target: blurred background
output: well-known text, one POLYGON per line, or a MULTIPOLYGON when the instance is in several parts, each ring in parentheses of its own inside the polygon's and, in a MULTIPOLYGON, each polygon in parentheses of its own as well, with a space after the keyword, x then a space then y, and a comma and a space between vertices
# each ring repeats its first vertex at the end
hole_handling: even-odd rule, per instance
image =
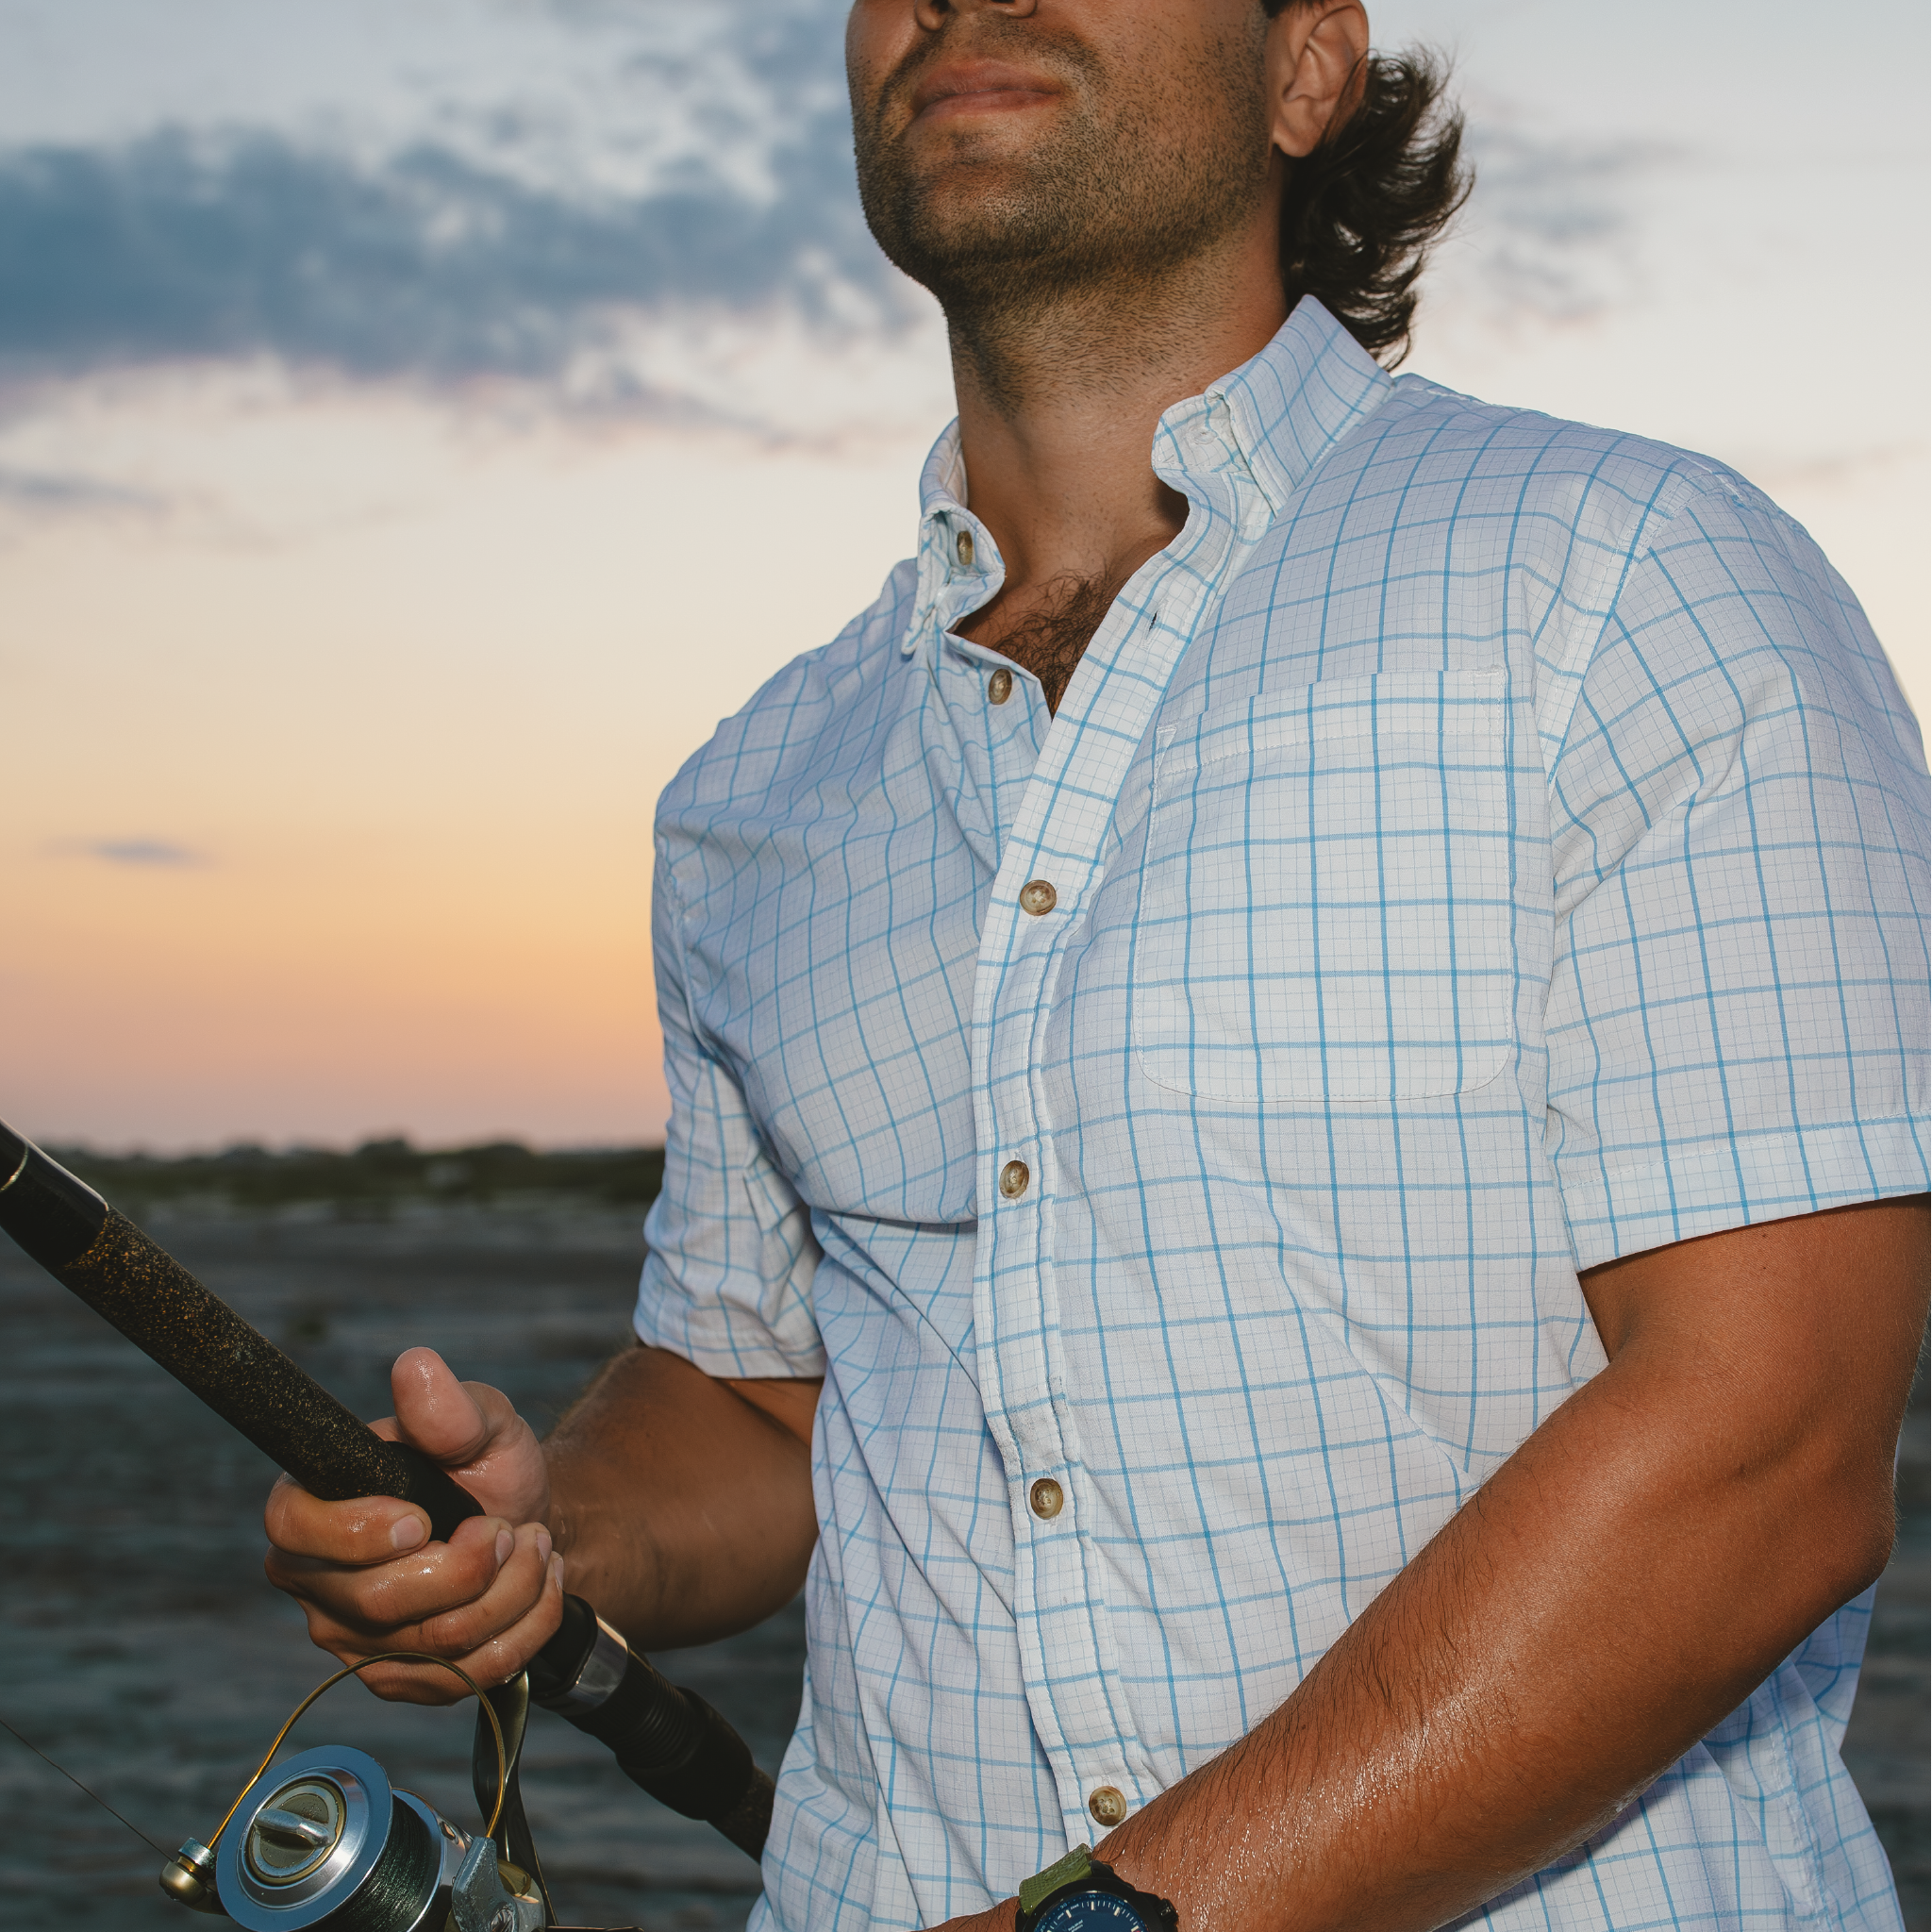
MULTIPOLYGON (((665 1108, 647 957, 650 825, 655 797, 686 755, 784 660, 833 635, 914 541, 918 467, 951 411, 941 328, 864 235, 852 185, 836 0, 0 0, 0 1115, 56 1147, 361 1413, 380 1413, 395 1352, 430 1340, 543 1425, 625 1336, 665 1108)), ((1411 369, 1483 396, 1650 434, 1733 462, 1810 526, 1866 603, 1922 721, 1927 716, 1926 17, 1923 0, 1874 0, 1844 19, 1786 1, 1370 0, 1383 45, 1427 40, 1457 61, 1479 185, 1431 279, 1411 369)), ((3 1715, 168 1845, 210 1827, 277 1719, 326 1668, 258 1570, 266 1461, 0 1241, 0 1632, 9 1662, 3 1715)), ((639 1799, 599 1750, 554 1723, 533 1731, 528 1800, 565 1912, 682 1932, 742 1924, 758 1872, 708 1833, 639 1799)), ((1905 1532, 1881 1592, 1847 1757, 1894 1860, 1913 1932, 1926 1926, 1926 1420, 1922 1381, 1900 1468, 1905 1532)), ((166 1926, 153 1852, 18 1744, 0 1739, 0 1890, 22 1924, 166 1926)), ((774 1764, 798 1702, 803 1630, 796 1606, 754 1633, 675 1660, 774 1764)), ((305 1735, 357 1742, 463 1817, 468 1719, 378 1706, 345 1689, 305 1735)))
MULTIPOLYGON (((541 1146, 649 1142, 662 1126, 646 928, 651 808, 677 763, 774 668, 835 632, 913 541, 918 464, 950 412, 942 339, 931 304, 887 267, 862 230, 852 182, 835 0, 0 0, 0 680, 5 701, 1 1107, 28 1132, 117 1150, 514 1136, 541 1146)), ((1373 12, 1385 46, 1424 38, 1457 58, 1478 171, 1477 194, 1434 274, 1410 368, 1480 395, 1648 433, 1732 461, 1809 525, 1865 601, 1922 718, 1926 714, 1925 11, 1915 0, 1873 0, 1851 28, 1790 0, 1635 0, 1615 9, 1507 0, 1390 0, 1373 12)))

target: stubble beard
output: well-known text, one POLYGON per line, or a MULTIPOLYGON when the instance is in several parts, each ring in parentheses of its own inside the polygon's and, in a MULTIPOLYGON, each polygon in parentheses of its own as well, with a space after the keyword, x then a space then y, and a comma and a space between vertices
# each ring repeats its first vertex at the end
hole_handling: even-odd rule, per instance
POLYGON ((1018 401, 1011 391, 1051 340, 1081 339, 1087 379, 1104 379, 1109 355, 1125 366, 1159 352, 1162 297, 1252 218, 1269 185, 1266 103, 1258 35, 1198 48, 1191 58, 1144 76, 1111 74, 1091 49, 1074 39, 996 15, 979 15, 973 51, 1043 66, 1066 91, 1052 125, 1020 155, 965 134, 918 163, 886 125, 940 47, 921 48, 870 102, 853 101, 858 183, 867 223, 889 258, 941 302, 957 355, 995 400, 1018 401))

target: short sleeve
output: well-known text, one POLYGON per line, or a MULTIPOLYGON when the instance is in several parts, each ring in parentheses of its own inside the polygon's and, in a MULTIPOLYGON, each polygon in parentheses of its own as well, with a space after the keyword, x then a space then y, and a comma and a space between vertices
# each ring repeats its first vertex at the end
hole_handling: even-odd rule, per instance
POLYGON ((1596 646, 1550 775, 1557 944, 1546 1025, 1550 1075, 1546 1142, 1559 1179, 1578 1267, 1722 1229, 1925 1189, 1927 808, 1922 741, 1863 611, 1803 530, 1740 482, 1717 478, 1652 527, 1596 646))
POLYGON ((667 1127, 663 1185, 644 1227, 648 1245, 633 1325, 641 1341, 681 1355, 710 1374, 724 1377, 816 1377, 824 1374, 824 1357, 810 1300, 819 1253, 808 1209, 766 1154, 736 1078, 705 1046, 692 1019, 675 882, 661 840, 652 909, 654 961, 672 1110, 667 1127))

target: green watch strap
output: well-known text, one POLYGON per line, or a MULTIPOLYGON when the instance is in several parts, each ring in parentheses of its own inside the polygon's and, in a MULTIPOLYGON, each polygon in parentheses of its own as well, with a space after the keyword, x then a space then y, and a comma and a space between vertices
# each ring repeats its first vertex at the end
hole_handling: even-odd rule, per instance
POLYGON ((1018 1896, 1023 1913, 1032 1913, 1052 1893, 1068 1885, 1090 1876, 1092 1867, 1091 1847, 1084 1842, 1068 1853, 1058 1862, 1021 1883, 1018 1889, 1018 1896))

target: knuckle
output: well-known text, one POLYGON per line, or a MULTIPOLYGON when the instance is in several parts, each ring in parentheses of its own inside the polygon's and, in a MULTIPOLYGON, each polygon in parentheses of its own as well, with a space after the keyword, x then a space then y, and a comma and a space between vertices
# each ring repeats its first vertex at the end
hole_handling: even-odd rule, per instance
POLYGON ((426 1648, 436 1654, 459 1658, 475 1649, 491 1634, 488 1620, 473 1606, 465 1606, 426 1619, 420 1627, 426 1648))

